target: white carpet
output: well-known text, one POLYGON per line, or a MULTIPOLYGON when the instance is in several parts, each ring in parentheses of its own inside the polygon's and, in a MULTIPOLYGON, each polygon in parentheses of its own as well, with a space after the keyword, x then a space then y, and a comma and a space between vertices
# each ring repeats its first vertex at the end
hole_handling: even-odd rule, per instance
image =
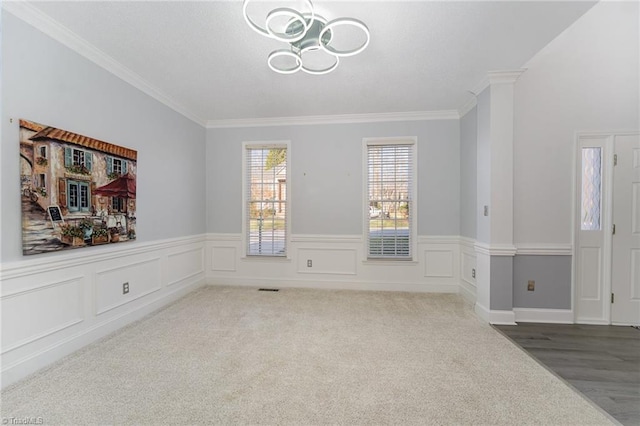
POLYGON ((608 418, 474 314, 471 306, 458 295, 306 290, 283 289, 279 292, 261 292, 251 288, 207 287, 194 292, 174 304, 65 359, 51 367, 2 392, 2 417, 42 417, 47 424, 482 424, 492 425, 551 424, 612 424, 608 418))

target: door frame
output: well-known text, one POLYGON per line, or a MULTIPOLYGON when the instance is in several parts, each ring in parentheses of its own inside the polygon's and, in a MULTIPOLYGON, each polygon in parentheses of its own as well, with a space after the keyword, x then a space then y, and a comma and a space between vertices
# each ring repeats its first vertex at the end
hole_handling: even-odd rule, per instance
POLYGON ((633 136, 640 135, 640 131, 613 131, 609 132, 576 132, 573 146, 572 217, 572 239, 573 243, 572 254, 571 307, 575 323, 611 325, 611 310, 610 295, 612 290, 613 218, 613 205, 614 145, 616 136, 633 136), (606 139, 602 155, 602 174, 603 182, 601 190, 601 220, 603 232, 603 246, 601 258, 602 270, 603 313, 601 319, 579 319, 577 305, 578 292, 580 289, 577 282, 579 263, 577 259, 580 246, 580 221, 578 217, 581 211, 581 198, 582 188, 578 187, 579 180, 578 175, 581 171, 581 142, 589 139, 606 139))

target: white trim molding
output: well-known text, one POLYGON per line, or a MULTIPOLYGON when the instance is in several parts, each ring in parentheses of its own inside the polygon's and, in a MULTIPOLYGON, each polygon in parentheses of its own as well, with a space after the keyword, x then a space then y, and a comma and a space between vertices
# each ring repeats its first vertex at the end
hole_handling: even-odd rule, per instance
POLYGON ((458 120, 460 116, 457 110, 441 110, 439 111, 423 111, 382 113, 331 115, 305 116, 282 117, 214 120, 209 120, 205 123, 207 128, 229 128, 252 127, 292 126, 311 125, 334 124, 372 123, 381 122, 414 121, 439 120, 458 120))
POLYGON ((481 242, 476 242, 474 246, 476 251, 477 252, 491 256, 515 256, 517 252, 516 247, 510 244, 489 244, 481 242))
POLYGON ((458 109, 458 113, 460 117, 461 118, 465 116, 468 113, 474 108, 477 106, 477 99, 476 94, 472 93, 473 97, 466 102, 460 107, 458 109))
POLYGON ((553 256, 571 256, 573 251, 573 244, 565 244, 547 243, 543 244, 537 243, 516 243, 517 255, 530 255, 553 256))
POLYGON ((460 283, 459 292, 464 298, 464 299, 473 304, 475 304, 477 299, 477 293, 475 285, 471 285, 465 282, 460 283))
POLYGON ((516 322, 545 323, 574 324, 574 315, 572 310, 568 309, 554 309, 532 308, 513 308, 516 322))
POLYGON ((511 84, 515 83, 520 76, 528 69, 522 68, 520 69, 509 70, 493 71, 489 71, 485 77, 469 91, 476 96, 476 97, 486 89, 492 84, 511 84))
POLYGON ((0 264, 0 280, 4 281, 34 274, 82 266, 88 263, 94 263, 123 258, 127 258, 152 251, 178 247, 193 244, 204 243, 207 238, 203 235, 193 235, 195 236, 182 237, 146 242, 131 241, 114 247, 111 245, 87 249, 84 253, 80 254, 75 251, 44 257, 35 256, 35 259, 0 264))
POLYGON ((515 83, 520 76, 527 70, 525 69, 516 69, 512 70, 508 70, 490 71, 487 74, 487 78, 490 85, 497 84, 511 84, 515 83))
POLYGON ((462 247, 467 248, 471 250, 475 250, 475 248, 476 240, 472 238, 461 236, 459 238, 460 243, 462 247))
POLYGON ((501 310, 490 310, 486 308, 476 301, 474 310, 479 317, 491 324, 504 325, 516 325, 515 319, 515 315, 513 311, 501 310))

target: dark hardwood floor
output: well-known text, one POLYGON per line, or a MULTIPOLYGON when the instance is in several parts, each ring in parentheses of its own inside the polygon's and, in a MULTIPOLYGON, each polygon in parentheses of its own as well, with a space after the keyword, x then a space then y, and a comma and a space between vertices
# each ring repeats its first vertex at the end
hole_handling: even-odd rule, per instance
POLYGON ((624 425, 640 425, 640 330, 633 327, 521 323, 515 326, 494 326, 548 368, 565 380, 624 425))

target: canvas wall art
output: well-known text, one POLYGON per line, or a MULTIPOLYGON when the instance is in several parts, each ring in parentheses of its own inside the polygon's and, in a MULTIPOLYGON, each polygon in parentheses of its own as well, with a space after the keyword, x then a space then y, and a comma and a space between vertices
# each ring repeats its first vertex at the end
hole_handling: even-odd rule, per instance
POLYGON ((137 151, 53 127, 21 119, 20 124, 20 173, 22 216, 23 255, 27 255, 134 240, 136 236, 136 187, 137 151))

